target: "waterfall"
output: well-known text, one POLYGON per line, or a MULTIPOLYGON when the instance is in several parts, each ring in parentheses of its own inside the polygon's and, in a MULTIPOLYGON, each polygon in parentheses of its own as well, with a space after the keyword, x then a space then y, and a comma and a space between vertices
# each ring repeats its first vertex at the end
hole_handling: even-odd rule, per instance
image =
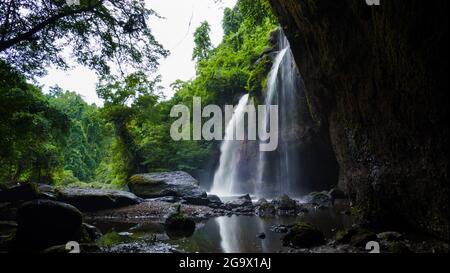
MULTIPOLYGON (((253 158, 244 158, 243 151, 252 150, 244 145, 252 145, 242 141, 234 141, 224 140, 221 146, 221 153, 219 166, 215 174, 211 192, 220 196, 225 196, 248 193, 265 197, 273 197, 283 194, 296 195, 298 191, 299 173, 299 152, 297 143, 299 118, 299 93, 302 89, 302 80, 297 70, 289 44, 281 29, 278 41, 278 50, 268 77, 265 99, 265 105, 266 109, 263 124, 259 124, 260 129, 268 131, 270 122, 270 114, 268 110, 271 105, 278 105, 279 128, 278 133, 279 144, 277 150, 272 152, 264 152, 258 151, 254 153, 253 158), (248 176, 244 179, 241 174, 244 167, 248 176), (251 192, 242 192, 242 184, 247 186, 243 188, 251 192), (253 168, 251 162, 257 163, 253 168)), ((249 100, 249 96, 245 95, 241 99, 231 120, 226 127, 225 139, 231 139, 236 129, 236 124, 244 122, 245 108, 249 100)))
POLYGON ((248 103, 249 95, 247 94, 241 98, 231 119, 226 127, 225 134, 225 139, 220 147, 221 153, 218 170, 216 172, 214 176, 213 185, 211 191, 213 193, 222 196, 238 194, 236 185, 239 183, 238 170, 238 166, 239 158, 241 155, 240 151, 243 145, 243 142, 238 140, 229 140, 234 138, 237 127, 244 122, 245 111, 245 107, 248 103))
MULTIPOLYGON (((302 80, 298 71, 287 39, 280 29, 278 41, 278 46, 279 50, 271 70, 268 76, 268 82, 265 102, 267 110, 270 105, 278 105, 279 125, 279 145, 277 151, 273 152, 260 152, 259 156, 258 177, 258 194, 262 196, 274 196, 284 194, 294 195, 297 193, 299 176, 299 150, 294 146, 299 133, 295 130, 299 122, 300 117, 298 108, 299 102, 298 94, 302 87, 302 80)), ((266 110, 265 123, 261 125, 264 130, 268 130, 270 113, 266 110)))

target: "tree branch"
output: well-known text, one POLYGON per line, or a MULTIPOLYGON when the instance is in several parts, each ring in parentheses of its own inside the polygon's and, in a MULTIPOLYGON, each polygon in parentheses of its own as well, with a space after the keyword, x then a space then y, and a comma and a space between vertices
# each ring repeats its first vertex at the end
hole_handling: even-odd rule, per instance
POLYGON ((39 32, 48 26, 53 24, 64 17, 71 16, 79 14, 90 11, 99 6, 104 2, 100 1, 94 5, 90 5, 79 9, 68 10, 55 15, 39 23, 35 26, 29 30, 20 34, 13 38, 5 41, 0 41, 0 53, 11 47, 23 41, 31 40, 35 34, 39 32))

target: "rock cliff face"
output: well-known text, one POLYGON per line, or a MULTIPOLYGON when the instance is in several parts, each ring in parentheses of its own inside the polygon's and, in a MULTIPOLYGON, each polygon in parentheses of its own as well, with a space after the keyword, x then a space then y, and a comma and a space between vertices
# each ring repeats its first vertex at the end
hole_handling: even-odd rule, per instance
POLYGON ((449 184, 448 177, 448 151, 449 147, 448 112, 448 24, 447 13, 448 1, 397 0, 393 1, 381 1, 381 6, 368 6, 364 0, 270 0, 274 11, 289 40, 298 66, 306 86, 306 94, 311 115, 318 126, 328 128, 332 144, 340 167, 339 186, 348 193, 360 213, 361 218, 373 225, 398 225, 427 232, 448 240, 448 224, 449 220, 448 201, 449 184))

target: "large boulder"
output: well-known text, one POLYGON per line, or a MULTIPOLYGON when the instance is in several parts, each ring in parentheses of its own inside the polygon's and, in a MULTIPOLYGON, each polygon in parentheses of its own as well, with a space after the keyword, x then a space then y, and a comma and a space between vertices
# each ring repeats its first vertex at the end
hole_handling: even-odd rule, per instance
POLYGON ((321 245, 325 243, 324 235, 321 231, 309 224, 303 222, 299 222, 294 225, 283 238, 283 245, 288 246, 299 248, 308 248, 321 245))
POLYGON ((327 207, 332 204, 332 200, 328 192, 324 191, 322 192, 314 192, 305 197, 305 201, 310 204, 312 204, 318 206, 323 206, 327 207))
POLYGON ((128 185, 131 191, 138 196, 144 198, 154 198, 168 196, 175 196, 190 200, 203 200, 207 198, 207 192, 200 188, 197 180, 187 173, 182 171, 178 171, 176 172, 171 172, 151 173, 134 175, 130 179, 128 185))
POLYGON ((45 249, 52 246, 65 244, 70 241, 76 241, 80 243, 90 241, 89 235, 82 224, 82 214, 78 209, 71 205, 50 200, 35 200, 24 203, 18 210, 18 227, 16 235, 13 242, 12 248, 16 250, 25 251, 36 251, 45 249))
POLYGON ((38 198, 40 191, 37 185, 38 184, 30 183, 26 183, 19 185, 0 191, 0 203, 5 203, 21 201, 29 201, 38 198))
POLYGON ((141 203, 143 200, 132 193, 124 191, 115 190, 93 189, 64 188, 62 189, 58 189, 55 191, 56 193, 57 200, 66 203, 70 204, 82 211, 94 211, 124 207, 133 205, 141 203))
POLYGON ((241 196, 231 201, 225 203, 225 207, 230 210, 239 208, 252 207, 253 207, 253 204, 251 198, 249 194, 243 196, 241 196))
POLYGON ((350 243, 352 246, 359 247, 365 247, 368 242, 373 241, 377 241, 378 239, 376 234, 370 231, 366 230, 362 229, 364 230, 358 230, 358 232, 351 237, 351 239, 350 243))
POLYGON ((276 210, 277 214, 280 215, 295 215, 299 209, 299 206, 298 206, 296 201, 292 199, 287 195, 283 195, 272 200, 272 204, 276 210))

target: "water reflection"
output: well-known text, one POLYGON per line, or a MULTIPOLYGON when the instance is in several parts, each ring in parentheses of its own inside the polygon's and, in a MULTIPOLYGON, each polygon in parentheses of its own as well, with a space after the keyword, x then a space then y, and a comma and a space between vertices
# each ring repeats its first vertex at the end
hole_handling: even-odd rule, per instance
MULTIPOLYGON (((154 234, 157 240, 167 241, 172 245, 181 250, 190 253, 198 252, 203 253, 275 253, 286 249, 282 245, 281 237, 285 235, 276 233, 270 230, 273 225, 289 225, 298 221, 301 217, 277 217, 263 218, 256 216, 225 216, 216 218, 197 224, 195 233, 190 238, 172 239, 168 237, 160 223, 153 222, 138 224, 130 224, 110 223, 104 224, 97 222, 93 224, 98 226, 102 230, 105 235, 103 240, 113 244, 121 241, 129 243, 131 241, 147 241, 148 238, 152 239, 154 234), (119 236, 121 231, 126 231, 133 235, 127 236, 119 236), (256 236, 264 231, 266 239, 261 239, 256 236)), ((336 204, 333 208, 322 210, 312 210, 305 214, 302 218, 307 222, 315 226, 323 232, 326 238, 333 238, 336 230, 346 228, 351 226, 353 222, 351 217, 339 212, 347 207, 336 204)))
POLYGON ((269 227, 261 218, 257 217, 235 216, 230 217, 220 217, 215 219, 216 224, 217 223, 221 239, 221 243, 222 251, 226 253, 235 253, 258 252, 270 252, 277 248, 281 248, 279 235, 272 236, 276 234, 270 234, 269 227), (261 239, 257 238, 257 235, 262 232, 266 233, 266 239, 261 239))

